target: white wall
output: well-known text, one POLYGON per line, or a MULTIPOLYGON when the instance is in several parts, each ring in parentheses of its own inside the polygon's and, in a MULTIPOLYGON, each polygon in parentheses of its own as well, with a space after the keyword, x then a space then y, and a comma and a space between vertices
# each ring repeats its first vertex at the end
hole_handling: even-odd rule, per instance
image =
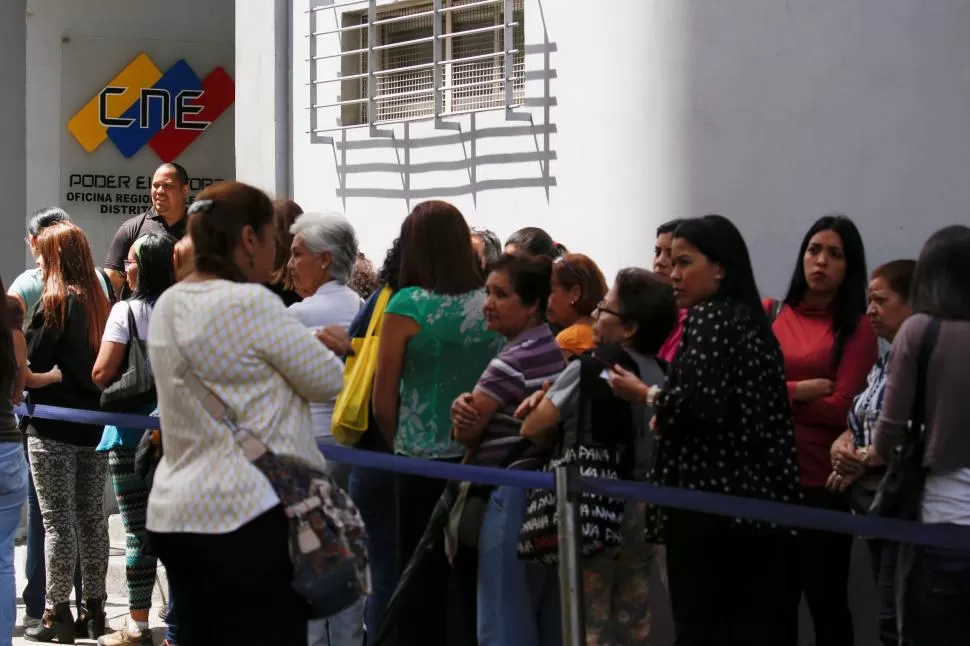
POLYGON ((0 3, 0 81, 7 90, 0 98, 0 141, 4 142, 0 150, 0 192, 3 196, 4 209, 0 221, 0 275, 8 287, 22 268, 23 228, 21 215, 25 209, 25 168, 24 155, 26 142, 24 133, 25 115, 25 105, 19 94, 25 83, 25 25, 23 15, 26 0, 12 1, 0 3))
MULTIPOLYGON (((476 136, 463 141, 429 123, 390 126, 396 139, 370 138, 365 129, 336 133, 337 145, 310 142, 308 105, 308 0, 294 0, 292 7, 292 196, 307 209, 341 209, 357 224, 365 252, 380 257, 409 209, 422 199, 436 195, 457 203, 471 223, 489 226, 504 237, 520 226, 541 225, 570 248, 593 255, 608 274, 628 264, 650 265, 654 226, 671 218, 718 212, 733 218, 747 238, 763 291, 775 295, 785 288, 801 236, 815 218, 831 211, 846 212, 858 222, 867 243, 870 266, 896 257, 915 256, 927 235, 947 223, 968 220, 970 149, 970 6, 965 0, 860 0, 779 2, 775 0, 733 0, 728 4, 701 0, 611 0, 608 5, 572 0, 526 0, 527 69, 540 78, 547 67, 556 76, 548 82, 549 111, 540 106, 547 88, 541 79, 528 82, 534 129, 503 121, 501 111, 475 117, 476 136), (476 163, 472 182, 465 157, 512 154, 501 163, 476 163), (363 165, 402 163, 408 150, 411 173, 376 171, 363 165), (526 187, 486 190, 494 180, 510 180, 526 187), (426 172, 428 162, 452 163, 456 168, 426 172), (546 33, 553 50, 547 65, 542 51, 546 33), (544 154, 552 158, 545 178, 540 160, 544 154), (506 128, 520 129, 517 136, 498 136, 506 128), (348 167, 342 194, 339 167, 348 167)), ((258 154, 259 148, 237 136, 237 155, 258 154)), ((472 117, 454 118, 466 134, 473 130, 472 117)), ((332 84, 332 94, 318 97, 320 104, 336 99, 340 84, 332 84)), ((334 36, 317 53, 339 50, 334 36)), ((251 180, 269 182, 268 171, 254 171, 251 180)), ((239 79, 254 70, 238 68, 239 79)))
MULTIPOLYGON (((64 39, 118 41, 129 41, 133 49, 151 52, 154 41, 181 41, 197 48, 202 43, 229 48, 230 64, 225 66, 232 75, 231 54, 234 41, 233 0, 173 0, 133 3, 127 0, 27 0, 27 211, 31 212, 43 206, 62 205, 70 211, 70 205, 65 205, 61 181, 62 139, 71 112, 62 109, 62 52, 65 46, 64 39)), ((108 241, 123 217, 112 216, 78 222, 86 229, 95 249, 95 261, 100 264, 108 241)), ((149 176, 160 161, 144 150, 144 168, 138 168, 139 173, 149 176)), ((211 128, 227 128, 227 146, 231 147, 234 129, 231 123, 223 125, 217 121, 211 128)), ((106 61, 107 68, 117 72, 128 60, 106 61)), ((16 240, 16 255, 24 255, 22 233, 16 240)), ((1 241, 2 249, 6 254, 8 241, 1 241)), ((91 87, 91 96, 101 88, 91 87)), ((222 117, 231 121, 231 111, 222 117)), ((199 69, 197 73, 204 74, 209 70, 199 69)), ((102 82, 112 79, 108 74, 102 82)))

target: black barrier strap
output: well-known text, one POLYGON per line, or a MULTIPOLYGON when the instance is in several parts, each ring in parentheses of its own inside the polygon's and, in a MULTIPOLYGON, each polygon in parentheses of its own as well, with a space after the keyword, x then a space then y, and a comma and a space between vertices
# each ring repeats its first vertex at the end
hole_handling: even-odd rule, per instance
MULTIPOLYGON (((661 506, 686 509, 730 517, 745 518, 775 523, 787 527, 835 532, 917 545, 964 550, 970 545, 970 527, 921 523, 866 516, 716 493, 662 486, 639 482, 577 478, 573 486, 579 491, 623 499, 638 500, 661 506)), ((496 486, 511 486, 533 489, 553 489, 553 473, 511 470, 405 457, 321 443, 320 448, 328 459, 355 466, 457 481, 465 481, 496 486)), ((44 405, 22 405, 15 408, 16 414, 77 423, 135 428, 159 428, 159 417, 78 410, 44 405)))

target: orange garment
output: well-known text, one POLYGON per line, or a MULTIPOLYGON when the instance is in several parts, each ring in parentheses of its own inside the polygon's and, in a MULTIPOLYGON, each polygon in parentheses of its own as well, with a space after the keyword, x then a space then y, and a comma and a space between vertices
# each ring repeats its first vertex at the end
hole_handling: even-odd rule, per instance
POLYGON ((561 349, 574 355, 578 355, 594 348, 595 343, 592 325, 583 323, 576 323, 564 329, 556 336, 556 340, 561 349))

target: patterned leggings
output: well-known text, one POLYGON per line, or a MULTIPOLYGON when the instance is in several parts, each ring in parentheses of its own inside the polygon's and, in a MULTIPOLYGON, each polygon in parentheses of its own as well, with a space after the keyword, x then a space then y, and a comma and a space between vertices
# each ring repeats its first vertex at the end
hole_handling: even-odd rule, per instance
POLYGON ((149 491, 143 479, 134 472, 135 450, 118 446, 109 452, 109 467, 115 493, 126 532, 126 574, 129 598, 129 609, 134 610, 147 610, 151 608, 153 588, 156 580, 157 558, 143 555, 146 518, 149 491))
POLYGON ((29 458, 45 533, 45 560, 47 575, 46 601, 48 606, 69 601, 79 549, 83 586, 87 599, 106 599, 105 580, 108 566, 109 544, 107 521, 104 512, 104 489, 107 471, 107 460, 92 447, 82 447, 31 435, 27 440, 29 458))

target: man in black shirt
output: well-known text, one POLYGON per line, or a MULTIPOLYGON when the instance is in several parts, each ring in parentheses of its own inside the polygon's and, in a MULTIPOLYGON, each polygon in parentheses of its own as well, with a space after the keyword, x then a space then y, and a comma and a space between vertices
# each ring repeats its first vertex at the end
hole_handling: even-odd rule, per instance
POLYGON ((105 268, 111 280, 115 293, 124 297, 128 291, 125 282, 125 261, 132 245, 140 236, 150 233, 166 233, 180 240, 185 235, 187 226, 186 203, 189 192, 189 179, 186 171, 180 164, 169 162, 158 167, 153 176, 150 190, 152 206, 148 211, 127 221, 120 226, 113 239, 106 257, 105 268))

